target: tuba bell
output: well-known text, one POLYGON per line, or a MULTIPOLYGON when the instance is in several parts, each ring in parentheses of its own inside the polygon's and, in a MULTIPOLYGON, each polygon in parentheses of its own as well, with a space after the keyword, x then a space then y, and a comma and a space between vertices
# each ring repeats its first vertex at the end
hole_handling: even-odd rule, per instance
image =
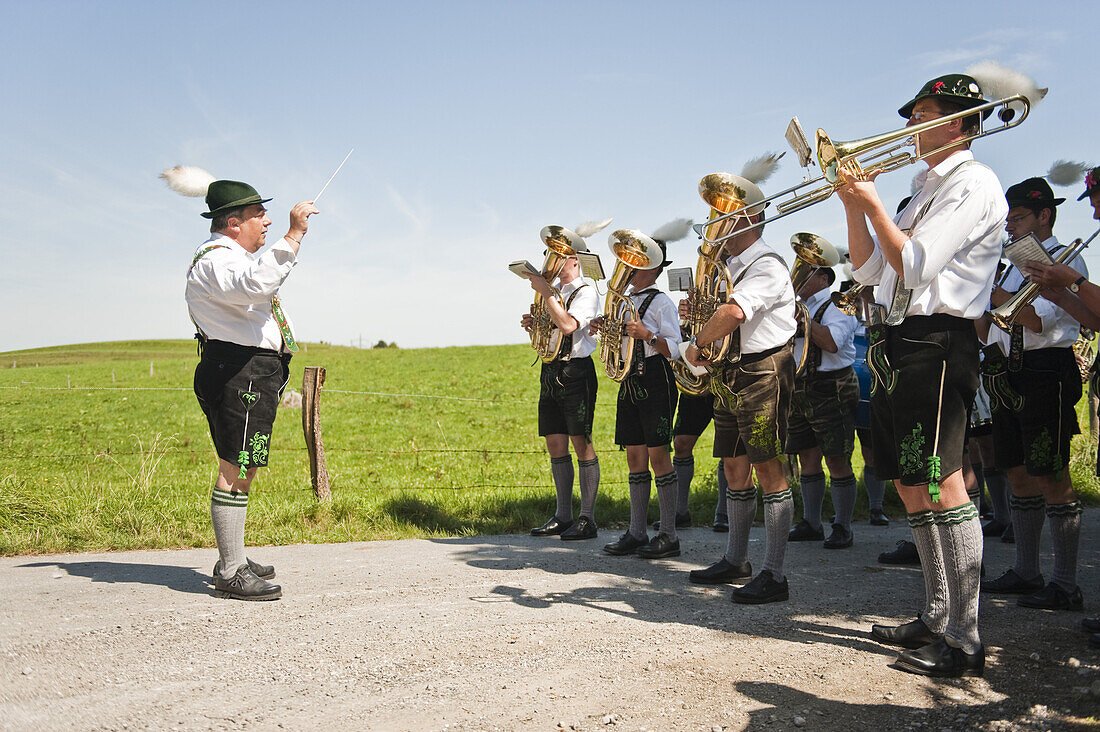
POLYGON ((807 307, 798 297, 798 293, 817 269, 836 266, 840 260, 840 254, 833 245, 822 237, 810 233, 803 232, 792 235, 790 243, 796 255, 796 261, 792 267, 790 275, 796 298, 795 305, 801 317, 803 344, 802 352, 795 374, 801 374, 807 365, 810 348, 810 334, 812 319, 807 307))
MULTIPOLYGON (((582 237, 562 226, 553 225, 544 227, 539 234, 546 248, 546 255, 541 271, 543 278, 552 283, 558 276, 566 260, 580 251, 587 251, 582 237)), ((564 336, 554 323, 546 299, 537 291, 529 311, 534 322, 530 334, 532 346, 542 361, 548 363, 558 358, 564 341, 564 336)), ((555 289, 552 297, 564 308, 560 293, 555 289)))
POLYGON ((600 325, 600 357, 609 378, 620 383, 628 374, 633 361, 636 341, 625 333, 625 322, 637 319, 637 309, 633 302, 625 293, 626 288, 635 273, 640 270, 650 270, 661 266, 664 260, 663 252, 653 239, 639 231, 622 229, 612 233, 609 238, 609 246, 616 259, 616 265, 609 280, 602 321, 600 325))
MULTIPOLYGON (((696 226, 703 242, 698 249, 698 256, 692 288, 687 297, 689 314, 680 324, 685 339, 689 339, 697 334, 726 300, 732 288, 732 279, 723 256, 723 243, 736 233, 740 217, 758 214, 764 207, 756 205, 764 198, 759 188, 746 178, 725 173, 716 173, 705 176, 699 183, 699 194, 710 208, 708 223, 696 226)), ((697 376, 678 358, 671 364, 678 388, 685 394, 698 396, 709 389, 709 374, 697 376)), ((717 341, 699 348, 701 357, 711 361, 718 361, 725 356, 730 346, 732 333, 717 341)))

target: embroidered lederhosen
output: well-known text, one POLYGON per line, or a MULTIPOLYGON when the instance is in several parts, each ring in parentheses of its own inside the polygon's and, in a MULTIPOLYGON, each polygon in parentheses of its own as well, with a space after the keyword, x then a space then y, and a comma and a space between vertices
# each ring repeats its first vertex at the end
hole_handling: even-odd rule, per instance
MULTIPOLYGON (((635 345, 629 370, 624 380, 627 390, 620 392, 620 399, 624 393, 628 393, 631 400, 636 403, 647 398, 648 394, 642 383, 645 372, 646 359, 644 355, 644 347, 639 343, 635 345)), ((637 321, 641 321, 647 312, 653 300, 660 294, 659 290, 651 288, 635 293, 637 295, 646 295, 641 304, 637 309, 637 321)))
MULTIPOLYGON (((803 347, 809 349, 804 377, 808 378, 812 374, 817 373, 822 363, 822 352, 820 347, 812 341, 812 338, 807 338, 803 347)), ((825 301, 812 316, 813 323, 821 324, 825 312, 832 303, 827 297, 825 301)))
MULTIPOLYGON (((573 343, 573 332, 562 336, 561 344, 558 352, 559 356, 548 364, 544 364, 543 373, 543 385, 549 390, 557 394, 556 390, 564 388, 562 377, 563 370, 570 360, 573 343)), ((569 295, 564 304, 567 312, 578 293, 589 285, 585 283, 577 288, 569 295)))

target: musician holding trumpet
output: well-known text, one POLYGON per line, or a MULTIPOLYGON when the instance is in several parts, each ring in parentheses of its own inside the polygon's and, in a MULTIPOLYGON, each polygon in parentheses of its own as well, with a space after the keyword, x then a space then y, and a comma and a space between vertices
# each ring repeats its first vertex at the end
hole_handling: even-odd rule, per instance
MULTIPOLYGON (((1012 308, 1007 331, 988 323, 978 325, 980 333, 987 328, 985 369, 992 410, 994 449, 998 468, 1006 471, 1012 492, 1011 503, 1016 552, 1016 564, 999 577, 982 583, 982 591, 1019 595, 1019 606, 1058 610, 1081 610, 1084 600, 1075 580, 1082 507, 1073 489, 1069 468, 1071 436, 1080 432, 1075 408, 1083 389, 1072 347, 1081 329, 1074 317, 1046 298, 1037 296, 1031 304, 1005 305, 1025 283, 1024 274, 1011 264, 991 296, 992 306, 1012 308), (1045 515, 1049 520, 1054 553, 1054 570, 1051 583, 1045 585, 1040 570, 1040 539, 1045 515)), ((1066 249, 1052 233, 1058 205, 1066 199, 1056 198, 1049 184, 1041 178, 1031 178, 1008 188, 1005 196, 1009 207, 1006 229, 1013 242, 1032 234, 1053 258, 1066 249)), ((1088 270, 1079 254, 1067 263, 1076 275, 1074 282, 1086 280, 1088 270)))
POLYGON ((894 665, 903 671, 932 676, 982 675, 985 654, 978 632, 978 591, 983 545, 978 513, 967 494, 961 471, 967 418, 978 384, 978 341, 973 322, 985 312, 1001 252, 1001 231, 1008 211, 998 178, 988 167, 974 161, 969 142, 981 135, 981 113, 960 114, 986 103, 976 79, 963 74, 949 74, 930 81, 898 113, 912 125, 948 116, 944 123, 922 128, 916 139, 930 170, 920 191, 895 218, 887 212, 871 179, 844 164, 837 192, 845 208, 854 279, 875 286, 877 303, 868 328, 868 361, 874 378, 871 399, 876 471, 884 478, 892 478, 904 503, 924 572, 927 603, 917 619, 899 626, 873 626, 872 638, 905 648, 894 665))

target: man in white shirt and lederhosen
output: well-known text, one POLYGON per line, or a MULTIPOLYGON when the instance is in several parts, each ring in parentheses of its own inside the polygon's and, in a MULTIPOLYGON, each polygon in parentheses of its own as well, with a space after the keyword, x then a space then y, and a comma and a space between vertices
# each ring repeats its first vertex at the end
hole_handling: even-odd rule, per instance
POLYGON ((824 267, 815 269, 797 294, 805 303, 810 320, 810 344, 804 341, 800 324, 794 347, 795 362, 800 364, 804 348, 809 348, 804 369, 796 375, 790 410, 785 453, 798 455, 804 511, 803 519, 789 532, 789 541, 823 541, 824 548, 839 549, 851 547, 854 541, 851 526, 857 491, 857 483, 850 463, 855 441, 855 418, 859 400, 859 383, 854 369, 856 318, 840 311, 831 301, 831 286, 836 279, 833 268, 824 267), (825 538, 821 516, 826 484, 822 463, 823 458, 829 470, 832 500, 835 514, 829 538, 825 538))
MULTIPOLYGON (((905 506, 925 576, 926 604, 918 619, 899 626, 873 626, 872 638, 905 648, 894 665, 901 670, 932 676, 981 675, 984 671, 984 650, 978 632, 978 598, 982 552, 982 533, 977 509, 968 497, 962 472, 967 415, 979 383, 978 344, 974 323, 985 311, 1001 251, 1001 231, 1008 211, 997 176, 986 166, 976 162, 965 139, 981 125, 976 114, 936 126, 920 134, 921 150, 937 151, 925 158, 929 171, 922 188, 895 218, 885 210, 873 183, 848 174, 837 192, 845 207, 854 277, 860 283, 877 285, 875 314, 868 328, 868 362, 874 378, 871 406, 876 471, 883 477, 893 479, 905 506)), ((985 104, 978 82, 966 75, 949 74, 930 81, 898 113, 912 125, 985 104)))
MULTIPOLYGON (((993 412, 993 438, 997 467, 1006 471, 1012 492, 1011 503, 1016 552, 1016 564, 997 578, 982 583, 983 592, 1018 595, 1019 606, 1055 610, 1082 610, 1084 601, 1076 577, 1082 506, 1073 488, 1069 468, 1071 436, 1079 433, 1076 409, 1083 387, 1072 347, 1081 331, 1078 322, 1071 315, 1044 297, 1039 297, 1019 311, 1009 331, 987 324, 984 368, 993 412), (1053 576, 1046 584, 1040 570, 1040 538, 1045 517, 1049 518, 1054 557, 1053 576)), ((1053 258, 1064 248, 1052 233, 1057 207, 1065 198, 1056 198, 1049 184, 1041 178, 1031 178, 1008 188, 1006 197, 1009 208, 1006 230, 1013 241, 1032 233, 1053 258)), ((1018 268, 1010 264, 991 296, 992 307, 1002 306, 1026 281, 1018 268)), ((1080 255, 1068 263, 1084 280, 1089 274, 1080 255)))
POLYGON ((220 180, 209 183, 205 200, 210 210, 201 215, 211 220, 211 237, 197 249, 187 274, 186 299, 200 345, 201 358, 194 375, 194 390, 208 423, 220 464, 211 502, 211 516, 219 553, 213 578, 216 596, 244 600, 271 600, 281 597, 281 587, 266 581, 275 577, 274 567, 253 562, 245 556, 244 531, 250 487, 258 468, 267 466, 273 422, 288 377, 291 354, 298 350, 287 318, 278 300, 277 291, 297 263, 300 244, 307 230, 309 216, 317 212, 310 201, 298 202, 291 211, 289 232, 260 256, 255 255, 265 244, 266 230, 271 224, 263 200, 252 186, 238 181, 220 180))
MULTIPOLYGON (((748 556, 749 533, 757 510, 753 472, 763 489, 766 541, 762 570, 747 584, 733 590, 731 599, 737 603, 757 604, 789 600, 789 586, 782 567, 793 513, 793 497, 780 459, 786 438, 786 427, 794 374, 792 350, 795 331, 795 300, 789 272, 783 260, 760 238, 764 214, 763 193, 753 182, 739 176, 728 176, 745 206, 725 247, 732 288, 729 298, 698 332, 683 354, 688 363, 711 368, 711 387, 714 394, 714 456, 722 458, 727 480, 728 541, 725 555, 713 565, 690 573, 691 582, 703 584, 723 583, 753 575, 748 556), (715 364, 700 360, 698 345, 708 345, 730 333, 735 339, 726 358, 715 364)), ((687 317, 687 300, 681 301, 681 316, 687 317)))

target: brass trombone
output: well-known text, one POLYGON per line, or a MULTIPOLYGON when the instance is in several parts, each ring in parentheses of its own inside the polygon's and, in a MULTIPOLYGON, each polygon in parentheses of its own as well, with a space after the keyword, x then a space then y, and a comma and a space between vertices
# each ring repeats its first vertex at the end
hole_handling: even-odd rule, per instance
MULTIPOLYGON (((1030 102, 1025 96, 1018 94, 942 117, 875 136, 843 142, 833 142, 823 129, 818 129, 815 138, 816 157, 823 174, 765 198, 757 210, 770 203, 775 203, 776 212, 768 220, 773 221, 826 200, 841 186, 842 173, 860 179, 899 169, 960 144, 1016 127, 1026 119, 1030 111, 1030 102), (918 134, 972 115, 980 115, 978 132, 930 150, 921 150, 918 134), (985 118, 996 109, 1001 124, 985 130, 985 118), (912 153, 901 149, 910 146, 914 148, 912 153), (788 200, 778 200, 790 194, 794 194, 788 200)), ((709 243, 721 244, 733 234, 727 234, 715 241, 708 241, 701 226, 697 225, 694 230, 709 243)), ((726 215, 731 218, 746 213, 738 210, 726 215)), ((752 229, 764 225, 762 221, 747 228, 752 229)))
POLYGON ((639 231, 622 229, 614 231, 609 238, 609 246, 617 261, 608 285, 603 316, 600 326, 600 357, 605 366, 605 371, 612 380, 620 382, 628 375, 633 360, 636 341, 625 333, 625 323, 629 320, 636 320, 638 315, 636 306, 625 291, 628 284, 637 271, 654 269, 663 263, 664 257, 660 248, 653 239, 639 231))
MULTIPOLYGON (((1021 311, 1035 300, 1038 296, 1041 288, 1039 284, 1029 281, 1023 286, 1008 300, 1000 306, 990 312, 993 323, 1003 330, 1010 331, 1021 311)), ((1069 262, 1078 256, 1100 233, 1100 228, 1086 240, 1077 239, 1053 258, 1053 263, 1058 264, 1069 262)))

